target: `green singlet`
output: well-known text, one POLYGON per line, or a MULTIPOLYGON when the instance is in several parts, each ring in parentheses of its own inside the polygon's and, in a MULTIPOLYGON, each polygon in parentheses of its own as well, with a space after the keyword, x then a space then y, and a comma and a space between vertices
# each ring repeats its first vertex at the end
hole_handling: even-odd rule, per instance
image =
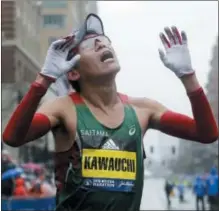
POLYGON ((106 127, 97 121, 78 93, 74 93, 70 95, 76 107, 77 119, 77 134, 75 142, 71 149, 66 152, 56 153, 55 160, 55 171, 57 186, 56 207, 56 211, 116 211, 139 211, 143 187, 143 150, 141 129, 134 109, 126 102, 126 95, 119 94, 124 105, 125 117, 123 122, 119 127, 112 129, 106 127))

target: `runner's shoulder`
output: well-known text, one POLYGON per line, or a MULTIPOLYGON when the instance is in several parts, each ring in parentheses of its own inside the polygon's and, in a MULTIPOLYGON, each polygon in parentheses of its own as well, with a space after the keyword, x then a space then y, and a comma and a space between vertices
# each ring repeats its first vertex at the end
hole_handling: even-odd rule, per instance
POLYGON ((66 96, 62 96, 53 98, 48 100, 46 100, 42 102, 40 107, 44 107, 51 108, 51 110, 59 110, 61 111, 66 109, 70 106, 72 106, 73 102, 69 96, 67 94, 66 96))
POLYGON ((148 109, 150 110, 154 108, 154 106, 155 108, 157 104, 158 104, 160 103, 152 99, 144 97, 137 97, 127 96, 127 103, 137 108, 142 109, 148 109))
POLYGON ((151 117, 160 117, 164 112, 168 110, 166 106, 163 105, 157 101, 156 100, 144 97, 129 97, 129 101, 127 101, 139 111, 142 113, 142 114, 147 112, 151 117))

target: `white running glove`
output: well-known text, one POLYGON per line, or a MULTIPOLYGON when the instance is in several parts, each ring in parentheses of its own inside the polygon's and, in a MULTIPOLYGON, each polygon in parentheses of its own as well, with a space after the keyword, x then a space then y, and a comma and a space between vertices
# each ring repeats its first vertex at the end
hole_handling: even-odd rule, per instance
POLYGON ((160 33, 160 38, 163 44, 166 51, 166 55, 160 48, 159 51, 160 59, 166 67, 172 71, 180 78, 185 75, 190 75, 194 73, 194 69, 192 68, 190 52, 187 46, 187 37, 185 32, 183 31, 181 32, 181 36, 178 30, 174 25, 171 29, 169 27, 165 27, 164 29, 167 35, 168 39, 166 37, 163 33, 160 33))
POLYGON ((42 75, 46 76, 52 80, 53 81, 55 81, 64 74, 72 70, 73 67, 77 64, 80 59, 80 55, 75 56, 69 61, 66 60, 69 51, 74 42, 74 36, 68 36, 68 37, 54 41, 50 46, 47 52, 47 55, 44 64, 40 73, 42 75))

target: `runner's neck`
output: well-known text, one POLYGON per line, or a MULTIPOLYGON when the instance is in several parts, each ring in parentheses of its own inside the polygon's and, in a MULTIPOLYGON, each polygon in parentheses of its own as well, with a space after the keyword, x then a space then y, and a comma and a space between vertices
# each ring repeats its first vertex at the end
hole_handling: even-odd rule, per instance
POLYGON ((84 86, 82 92, 81 91, 81 95, 85 100, 86 102, 96 107, 101 108, 104 110, 106 110, 103 108, 110 108, 114 106, 119 100, 119 96, 118 98, 116 85, 115 83, 111 85, 96 86, 88 87, 84 86))

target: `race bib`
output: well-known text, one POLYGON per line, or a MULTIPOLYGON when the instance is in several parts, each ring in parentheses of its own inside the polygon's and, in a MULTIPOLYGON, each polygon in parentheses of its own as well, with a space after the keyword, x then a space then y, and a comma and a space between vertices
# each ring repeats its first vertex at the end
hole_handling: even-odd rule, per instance
POLYGON ((116 191, 131 192, 134 186, 136 177, 136 152, 131 152, 115 150, 83 149, 82 166, 82 175, 85 179, 85 186, 94 187, 104 189, 110 191, 116 191))

